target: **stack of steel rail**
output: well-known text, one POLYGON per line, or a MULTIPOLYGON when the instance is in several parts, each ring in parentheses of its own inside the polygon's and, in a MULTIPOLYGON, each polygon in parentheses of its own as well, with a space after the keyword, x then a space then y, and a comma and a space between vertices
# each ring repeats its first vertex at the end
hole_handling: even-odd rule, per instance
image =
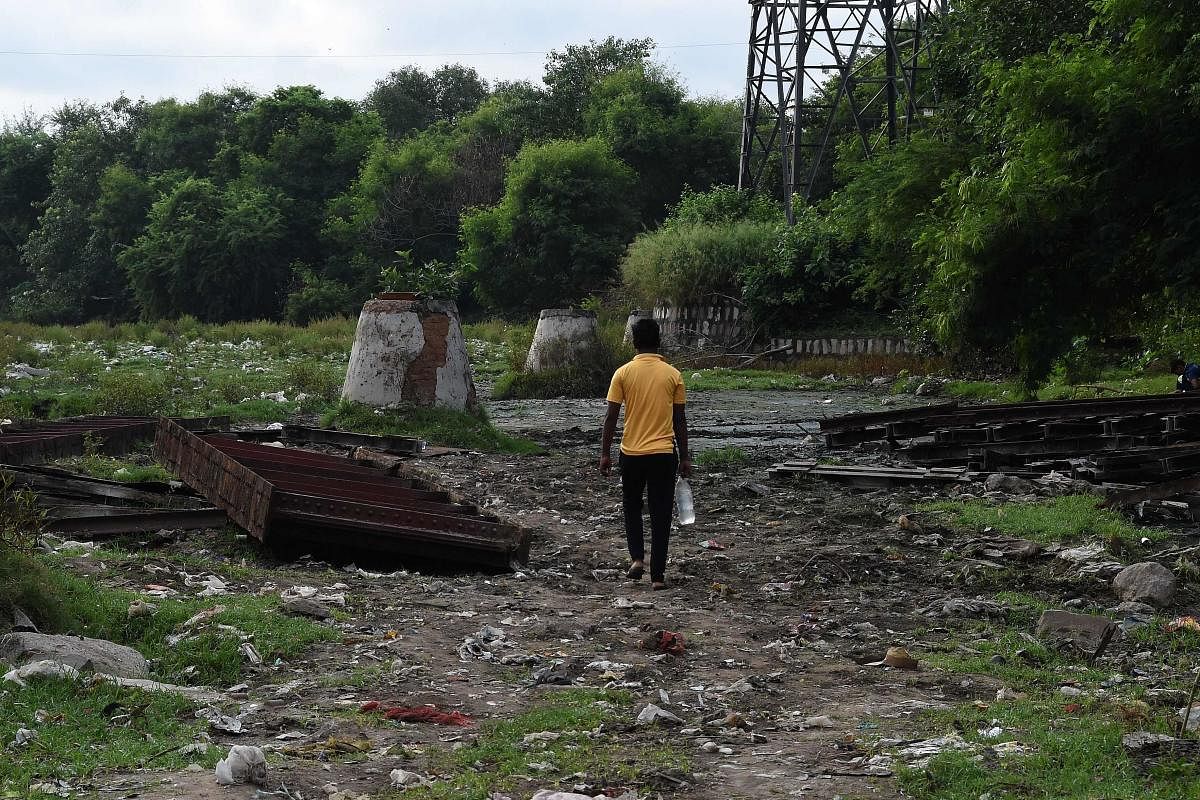
POLYGON ((481 513, 476 507, 452 502, 446 493, 419 488, 410 480, 393 477, 338 457, 297 449, 250 443, 219 434, 196 435, 168 420, 159 422, 155 451, 160 461, 179 478, 228 513, 232 519, 265 544, 290 553, 315 552, 341 555, 366 554, 454 566, 469 565, 504 570, 528 558, 528 532, 481 513))
POLYGON ((1142 484, 1169 481, 1176 486, 1200 491, 1200 460, 1200 393, 966 406, 951 403, 892 411, 852 414, 819 421, 827 445, 834 448, 872 441, 886 442, 895 453, 922 467, 964 467, 971 472, 1001 472, 1034 476, 1054 471, 1097 482, 1142 484))
MULTIPOLYGON (((21 421, 0 426, 0 464, 15 465, 39 464, 74 455, 82 455, 93 441, 100 452, 115 455, 127 452, 138 440, 153 439, 159 419, 150 417, 122 417, 86 416, 53 421, 21 421)), ((228 428, 228 417, 208 417, 204 418, 177 420, 181 425, 193 430, 209 428, 228 428)))

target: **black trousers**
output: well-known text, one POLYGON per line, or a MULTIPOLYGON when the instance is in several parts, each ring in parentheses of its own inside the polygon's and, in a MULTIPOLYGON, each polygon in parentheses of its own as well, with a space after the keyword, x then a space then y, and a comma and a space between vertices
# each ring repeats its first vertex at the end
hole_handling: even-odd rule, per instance
POLYGON ((643 560, 645 554, 643 524, 643 496, 647 497, 651 526, 651 550, 650 573, 652 581, 664 581, 670 535, 675 480, 678 467, 677 456, 673 453, 632 456, 622 453, 619 458, 621 474, 624 517, 629 554, 633 560, 643 560))

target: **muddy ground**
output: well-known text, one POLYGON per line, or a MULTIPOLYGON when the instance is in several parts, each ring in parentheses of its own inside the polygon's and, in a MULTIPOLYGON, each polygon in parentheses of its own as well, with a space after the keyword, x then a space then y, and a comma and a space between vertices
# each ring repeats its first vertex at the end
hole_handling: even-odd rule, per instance
MULTIPOLYGON (((878 397, 753 393, 728 392, 697 396, 691 409, 697 449, 740 443, 750 461, 727 470, 699 470, 694 480, 698 522, 673 534, 667 592, 651 592, 648 580, 628 581, 617 478, 597 474, 600 404, 558 401, 495 404, 490 411, 498 426, 541 441, 548 451, 538 456, 454 454, 421 463, 442 483, 477 499, 487 510, 518 520, 534 532, 530 563, 513 575, 380 573, 381 566, 359 562, 354 568, 309 562, 241 566, 215 532, 159 546, 150 567, 92 563, 89 570, 106 583, 136 589, 153 582, 191 594, 171 556, 202 554, 233 591, 270 592, 301 584, 348 598, 337 625, 342 641, 318 646, 297 662, 247 666, 244 691, 227 695, 227 710, 244 712, 244 734, 212 733, 217 745, 252 744, 273 748, 270 790, 324 798, 323 786, 376 796, 389 790, 389 772, 398 767, 429 775, 428 751, 472 741, 480 729, 421 724, 379 724, 356 711, 366 701, 458 711, 478 722, 511 718, 565 687, 536 680, 627 689, 635 700, 601 735, 633 753, 660 747, 683 754, 685 769, 653 769, 621 784, 602 774, 549 778, 531 770, 513 799, 547 788, 707 800, 768 797, 883 798, 903 796, 889 770, 865 768, 879 738, 913 740, 939 734, 923 711, 994 698, 999 684, 990 678, 945 672, 924 664, 914 671, 872 666, 892 644, 906 646, 916 655, 957 645, 955 626, 980 620, 946 622, 926 610, 946 599, 985 597, 1012 586, 1014 565, 969 552, 977 533, 932 527, 918 535, 895 522, 923 498, 946 496, 936 489, 855 491, 817 482, 767 482, 765 469, 775 461, 822 453, 812 421, 829 412, 880 407, 878 397), (682 633, 686 649, 682 656, 659 655, 638 645, 657 629, 682 633), (633 719, 650 702, 683 718, 681 726, 637 726, 633 719), (489 650, 459 648, 488 625, 503 631, 504 639, 489 650), (368 754, 336 754, 329 739, 370 740, 368 754), (723 725, 731 711, 744 720, 744 727, 723 725), (728 753, 704 751, 706 741, 728 748, 728 753), (703 549, 705 540, 717 541, 724 550, 703 549)), ((254 798, 254 787, 218 788, 209 769, 166 774, 149 772, 96 778, 101 797, 254 798)), ((1102 586, 1073 583, 1063 595, 1112 605, 1102 586)), ((1029 590, 1060 568, 1042 565, 1029 590)), ((1131 646, 1117 643, 1106 658, 1120 659, 1131 646)))

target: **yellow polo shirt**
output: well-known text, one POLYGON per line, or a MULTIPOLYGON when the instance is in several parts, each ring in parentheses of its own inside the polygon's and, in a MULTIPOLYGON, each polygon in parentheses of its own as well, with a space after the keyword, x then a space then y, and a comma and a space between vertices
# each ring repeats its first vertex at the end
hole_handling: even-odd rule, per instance
POLYGON ((613 376, 607 398, 609 402, 624 403, 625 419, 621 450, 625 455, 647 455, 674 452, 673 405, 685 403, 685 389, 680 372, 665 361, 661 355, 652 353, 639 353, 634 359, 617 369, 613 376))

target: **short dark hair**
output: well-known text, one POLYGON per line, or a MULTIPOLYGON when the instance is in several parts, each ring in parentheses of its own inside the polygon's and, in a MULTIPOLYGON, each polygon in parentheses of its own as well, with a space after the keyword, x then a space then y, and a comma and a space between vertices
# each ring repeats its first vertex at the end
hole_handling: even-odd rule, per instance
POLYGON ((657 350, 661 344, 660 327, 654 319, 642 318, 633 324, 631 330, 632 341, 635 348, 640 351, 645 350, 657 350))
POLYGON ((1186 362, 1180 358, 1176 358, 1171 361, 1170 367, 1171 373, 1182 373, 1186 367, 1186 362))

